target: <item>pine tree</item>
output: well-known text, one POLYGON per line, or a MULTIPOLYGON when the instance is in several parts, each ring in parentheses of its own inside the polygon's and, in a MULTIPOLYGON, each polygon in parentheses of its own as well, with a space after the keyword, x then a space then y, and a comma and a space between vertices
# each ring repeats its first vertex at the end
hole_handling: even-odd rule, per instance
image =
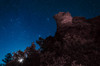
POLYGON ((11 53, 7 53, 5 56, 5 58, 1 60, 6 64, 0 64, 0 66, 4 66, 9 62, 12 60, 12 54, 11 53))

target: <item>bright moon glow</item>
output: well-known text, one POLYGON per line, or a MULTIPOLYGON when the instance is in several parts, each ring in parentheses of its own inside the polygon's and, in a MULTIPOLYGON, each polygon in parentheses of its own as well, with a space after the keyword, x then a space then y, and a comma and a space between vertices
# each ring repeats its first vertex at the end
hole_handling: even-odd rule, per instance
POLYGON ((22 63, 24 59, 22 58, 18 59, 19 62, 22 63))

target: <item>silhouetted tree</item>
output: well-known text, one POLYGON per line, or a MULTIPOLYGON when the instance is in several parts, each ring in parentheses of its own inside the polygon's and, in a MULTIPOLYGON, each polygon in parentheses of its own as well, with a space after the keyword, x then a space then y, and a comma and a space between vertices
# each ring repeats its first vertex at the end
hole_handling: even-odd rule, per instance
POLYGON ((14 54, 13 57, 13 61, 12 61, 6 65, 9 66, 40 66, 40 56, 39 51, 35 49, 35 46, 33 42, 31 46, 26 48, 24 52, 20 50, 16 52, 12 53, 14 54))
POLYGON ((5 55, 5 58, 1 60, 5 63, 7 63, 11 61, 12 59, 12 54, 11 53, 7 53, 9 54, 5 55))

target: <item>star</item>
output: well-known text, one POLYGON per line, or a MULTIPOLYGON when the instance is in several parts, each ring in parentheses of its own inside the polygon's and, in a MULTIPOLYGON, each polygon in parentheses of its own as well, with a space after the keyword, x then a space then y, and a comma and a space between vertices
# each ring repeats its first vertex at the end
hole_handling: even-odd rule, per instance
POLYGON ((24 33, 28 31, 24 30, 23 33, 24 31, 24 33))
POLYGON ((2 25, 2 29, 5 30, 7 28, 3 26, 2 25))
POLYGON ((13 19, 11 17, 10 22, 13 22, 13 19))
POLYGON ((38 36, 41 37, 41 35, 38 36))
POLYGON ((50 21, 50 18, 47 18, 47 21, 50 21))

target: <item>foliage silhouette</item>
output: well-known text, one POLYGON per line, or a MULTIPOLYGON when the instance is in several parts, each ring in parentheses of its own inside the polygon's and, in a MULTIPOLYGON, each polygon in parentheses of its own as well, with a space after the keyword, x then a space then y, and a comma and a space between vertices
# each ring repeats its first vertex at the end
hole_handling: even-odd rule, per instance
POLYGON ((5 58, 1 60, 6 64, 0 64, 0 66, 5 66, 8 62, 12 61, 12 54, 11 53, 7 53, 5 56, 5 58))
POLYGON ((4 59, 1 60, 6 63, 7 63, 11 61, 12 59, 12 55, 13 54, 9 53, 7 55, 6 54, 4 59))

